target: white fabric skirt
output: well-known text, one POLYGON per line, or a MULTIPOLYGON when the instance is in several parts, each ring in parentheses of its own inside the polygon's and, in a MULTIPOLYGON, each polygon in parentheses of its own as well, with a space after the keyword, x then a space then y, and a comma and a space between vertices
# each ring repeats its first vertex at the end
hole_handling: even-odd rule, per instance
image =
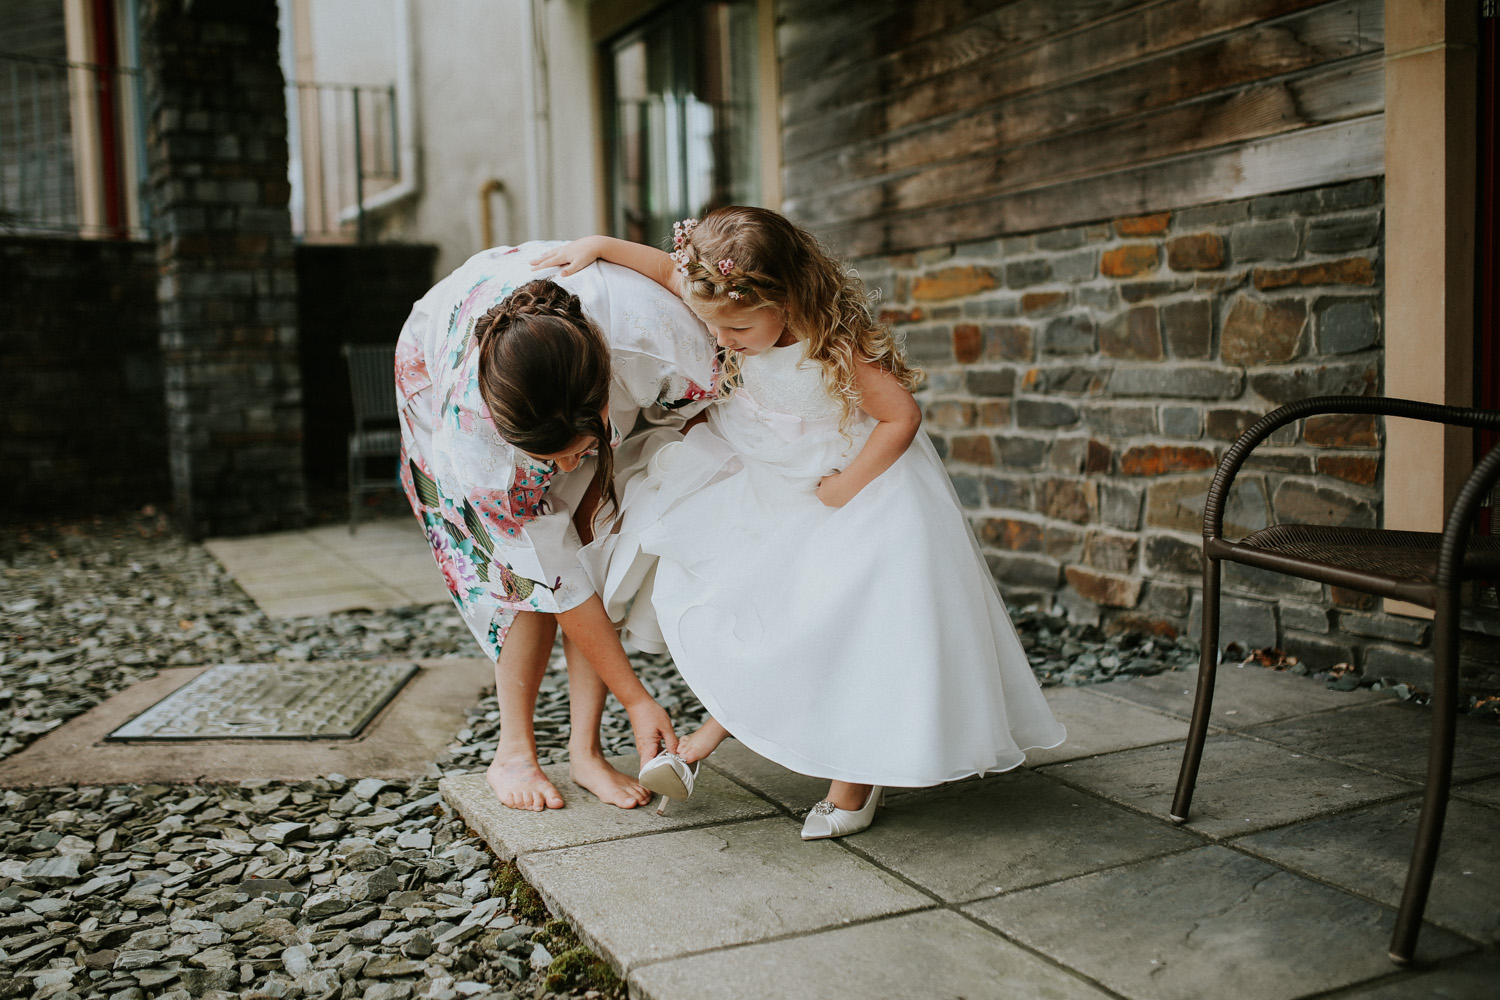
POLYGON ((1066 736, 1043 696, 941 462, 922 432, 899 460, 842 508, 825 508, 813 492, 821 475, 844 466, 869 432, 868 418, 845 436, 834 418, 807 420, 759 408, 745 393, 736 393, 680 441, 652 448, 646 473, 629 481, 618 529, 586 550, 596 586, 630 642, 647 649, 668 648, 683 677, 714 718, 754 752, 802 774, 857 783, 912 788, 1016 767, 1029 749, 1057 746, 1066 736))

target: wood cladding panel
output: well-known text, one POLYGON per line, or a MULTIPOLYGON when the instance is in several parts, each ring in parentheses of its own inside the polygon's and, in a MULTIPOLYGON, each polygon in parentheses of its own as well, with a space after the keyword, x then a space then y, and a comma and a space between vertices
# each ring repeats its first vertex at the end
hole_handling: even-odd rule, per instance
MULTIPOLYGON (((825 106, 855 101, 941 73, 965 68, 994 54, 1092 22, 1140 4, 1141 0, 974 0, 970 2, 908 2, 888 17, 866 21, 857 37, 846 36, 820 40, 794 54, 783 50, 785 75, 822 83, 834 96, 824 98, 825 106)), ((800 116, 801 104, 789 104, 788 121, 800 116)))
MULTIPOLYGON (((926 244, 948 240, 939 230, 945 207, 1009 198, 1010 209, 989 216, 997 226, 980 235, 1014 232, 1009 221, 1036 214, 1016 207, 1067 202, 1057 194, 1015 201, 1031 189, 1057 189, 1111 177, 1119 184, 1135 184, 1141 171, 1207 156, 1214 163, 1231 163, 1236 146, 1378 114, 1383 107, 1384 0, 1067 0, 1015 0, 1005 4, 946 0, 933 5, 935 23, 917 17, 924 4, 884 11, 864 33, 855 25, 836 44, 820 45, 815 32, 804 32, 799 54, 783 59, 784 210, 816 228, 892 238, 924 228, 906 221, 882 228, 884 217, 930 214, 926 244)), ((804 9, 828 10, 807 0, 784 0, 782 32, 794 32, 804 9)), ((1170 178, 1153 186, 1157 209, 1175 206, 1170 178)), ((1261 169, 1263 179, 1296 174, 1261 169)), ((885 249, 905 249, 925 243, 892 243, 885 249)), ((1350 160, 1369 170, 1367 154, 1350 160)))
POLYGON ((995 102, 962 115, 937 116, 921 94, 908 95, 915 108, 898 99, 887 105, 885 128, 873 141, 870 134, 841 133, 831 120, 799 146, 796 129, 788 129, 785 156, 797 168, 787 191, 827 184, 833 176, 866 177, 978 151, 987 147, 1022 144, 1055 132, 1094 127, 1111 120, 1337 61, 1383 51, 1382 19, 1361 16, 1381 7, 1382 0, 1364 0, 1360 3, 1313 11, 1146 59, 1127 66, 1044 88, 994 92, 995 102), (795 155, 813 143, 833 149, 832 153, 806 158, 795 155))
MULTIPOLYGON (((898 109, 890 122, 892 128, 938 115, 960 112, 997 98, 1093 75, 1158 53, 1325 4, 1329 0, 1238 0, 1232 3, 1205 4, 1204 0, 1154 0, 1149 4, 1119 0, 1100 10, 1101 18, 1076 30, 1033 38, 989 23, 1016 15, 1010 7, 961 30, 906 49, 888 49, 881 59, 860 64, 847 72, 799 76, 784 62, 784 78, 804 82, 784 94, 783 117, 788 126, 813 115, 855 111, 857 106, 891 104, 898 109)), ((1048 0, 1027 0, 1045 8, 1048 0)))
POLYGON ((818 233, 840 254, 857 257, 1064 226, 1102 219, 1237 199, 1264 193, 1315 186, 1382 173, 1384 158, 1384 113, 1321 128, 1305 129, 1242 146, 1213 150, 1152 165, 1096 175, 1087 179, 1014 194, 951 205, 925 211, 887 214, 847 223, 817 226, 818 233))
POLYGON ((992 154, 951 160, 872 183, 864 183, 831 197, 828 188, 791 192, 783 204, 787 212, 813 226, 890 211, 901 211, 1052 185, 1097 174, 1102 163, 1117 169, 1381 112, 1383 108, 1383 59, 1377 54, 1317 74, 1250 87, 1093 128, 1047 137, 1037 142, 1002 148, 992 154))
POLYGON ((1361 0, 1261 24, 1081 78, 1055 75, 1060 64, 1089 61, 1076 50, 1092 48, 1092 39, 1076 39, 1054 46, 1058 60, 1037 67, 1029 76, 1007 75, 1007 82, 988 88, 971 85, 963 115, 919 90, 891 100, 882 108, 883 123, 875 133, 841 131, 837 115, 830 115, 816 127, 792 126, 784 132, 783 155, 798 167, 798 184, 804 173, 815 179, 820 165, 828 159, 844 160, 841 171, 859 175, 916 165, 971 150, 970 142, 986 145, 1018 144, 1054 132, 1093 126, 1120 117, 1279 75, 1313 69, 1331 61, 1384 51, 1382 0, 1361 0), (832 156, 807 157, 821 148, 832 148, 832 156))

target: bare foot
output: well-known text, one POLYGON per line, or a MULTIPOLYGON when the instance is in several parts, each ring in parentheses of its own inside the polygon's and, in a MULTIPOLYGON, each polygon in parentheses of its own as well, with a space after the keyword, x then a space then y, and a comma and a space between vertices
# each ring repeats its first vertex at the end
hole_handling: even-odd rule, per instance
POLYGON ((684 761, 691 763, 706 758, 731 734, 713 718, 709 717, 705 723, 696 731, 679 741, 677 751, 684 761))
POLYGON ((653 794, 632 777, 618 771, 598 751, 590 752, 571 752, 570 757, 570 776, 576 784, 597 796, 600 800, 624 809, 630 809, 650 803, 653 794))
POLYGON ((486 772, 486 779, 502 804, 510 808, 535 811, 564 808, 564 802, 557 790, 541 770, 534 755, 523 751, 512 754, 497 751, 496 756, 486 772))

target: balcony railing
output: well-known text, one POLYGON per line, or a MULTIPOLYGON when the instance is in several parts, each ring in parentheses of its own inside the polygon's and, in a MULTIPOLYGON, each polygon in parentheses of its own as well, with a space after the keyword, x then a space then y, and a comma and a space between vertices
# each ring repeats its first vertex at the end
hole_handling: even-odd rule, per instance
POLYGON ((400 181, 395 87, 359 86, 316 83, 293 83, 287 87, 291 164, 293 232, 308 241, 368 241, 372 236, 366 224, 365 205, 368 199, 400 181))

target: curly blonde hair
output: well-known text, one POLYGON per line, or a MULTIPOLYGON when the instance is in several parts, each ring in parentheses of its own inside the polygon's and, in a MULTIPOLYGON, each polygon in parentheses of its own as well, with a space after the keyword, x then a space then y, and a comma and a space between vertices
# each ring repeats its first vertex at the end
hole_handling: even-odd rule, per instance
MULTIPOLYGON (((758 207, 728 206, 710 211, 701 221, 688 220, 678 225, 673 258, 677 261, 685 299, 696 309, 710 314, 725 307, 774 308, 784 313, 787 329, 806 346, 806 356, 820 365, 826 390, 844 406, 840 425, 847 425, 860 401, 855 378, 856 364, 864 361, 890 373, 909 391, 921 384, 923 371, 908 364, 904 352, 887 328, 875 321, 863 283, 811 235, 776 212, 758 207)), ((719 382, 721 395, 728 395, 738 384, 738 354, 727 353, 719 382)))

